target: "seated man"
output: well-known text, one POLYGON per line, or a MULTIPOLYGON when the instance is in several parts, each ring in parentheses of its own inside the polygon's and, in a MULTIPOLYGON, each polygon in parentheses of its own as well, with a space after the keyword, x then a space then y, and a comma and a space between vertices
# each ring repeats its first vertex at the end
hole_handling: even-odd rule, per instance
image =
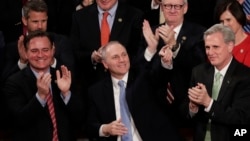
POLYGON ((139 68, 130 68, 130 62, 126 48, 119 43, 114 41, 109 43, 101 49, 100 53, 102 57, 102 62, 105 68, 110 72, 110 76, 107 77, 95 84, 89 89, 88 100, 89 101, 88 110, 87 130, 90 137, 99 140, 115 141, 120 139, 129 138, 129 140, 144 141, 160 141, 169 140, 174 141, 179 140, 179 136, 177 134, 177 130, 173 127, 171 122, 169 122, 168 117, 164 110, 158 101, 158 99, 165 99, 165 95, 158 95, 156 91, 158 87, 158 82, 165 80, 161 72, 164 72, 165 68, 153 66, 145 59, 138 61, 141 62, 141 66, 135 66, 139 68))
POLYGON ((63 141, 70 141, 75 140, 74 131, 75 128, 83 118, 83 113, 81 113, 83 108, 82 102, 79 98, 71 89, 71 73, 66 66, 62 65, 59 71, 51 67, 51 63, 54 57, 55 49, 52 37, 48 33, 41 31, 37 31, 31 32, 24 38, 25 52, 28 62, 28 66, 9 77, 6 82, 3 91, 5 104, 6 104, 8 115, 8 125, 11 131, 11 140, 16 141, 22 140, 27 141, 39 140, 44 141, 58 140, 63 141))

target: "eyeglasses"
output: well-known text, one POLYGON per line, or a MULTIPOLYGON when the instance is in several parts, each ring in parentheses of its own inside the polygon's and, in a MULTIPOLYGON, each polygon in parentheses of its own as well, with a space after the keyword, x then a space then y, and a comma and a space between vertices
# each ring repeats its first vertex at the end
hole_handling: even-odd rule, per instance
POLYGON ((175 10, 180 10, 184 5, 183 3, 182 5, 178 4, 174 5, 170 4, 162 4, 165 9, 170 10, 174 7, 175 10))

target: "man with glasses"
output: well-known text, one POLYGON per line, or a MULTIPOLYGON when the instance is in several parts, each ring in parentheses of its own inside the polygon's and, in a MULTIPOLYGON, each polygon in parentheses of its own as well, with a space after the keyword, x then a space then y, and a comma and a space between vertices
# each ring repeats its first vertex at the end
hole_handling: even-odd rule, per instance
MULTIPOLYGON (((219 1, 217 0, 203 0, 201 1, 190 1, 188 2, 189 10, 185 15, 185 19, 186 19, 193 22, 200 24, 206 27, 209 27, 215 23, 213 15, 214 10, 216 1, 219 1)), ((162 10, 158 7, 160 7, 161 3, 162 0, 151 0, 151 8, 155 10, 159 10, 158 13, 160 12, 158 19, 159 19, 160 23, 163 23, 161 22, 164 16, 163 17, 162 10)), ((151 20, 150 18, 149 20, 151 20)))
MULTIPOLYGON (((150 50, 143 48, 139 55, 149 56, 155 53, 160 51, 160 55, 169 54, 164 60, 163 58, 162 64, 166 69, 166 73, 168 80, 168 84, 163 84, 162 90, 166 95, 166 108, 169 114, 171 114, 173 122, 179 128, 181 133, 185 139, 191 139, 190 133, 186 134, 191 130, 182 130, 188 128, 192 126, 191 124, 184 120, 182 116, 179 113, 179 108, 180 104, 187 95, 191 74, 193 67, 205 61, 206 59, 204 48, 203 35, 205 28, 200 25, 186 21, 184 17, 188 9, 188 5, 187 0, 162 0, 161 5, 160 5, 164 15, 165 19, 165 23, 164 23, 152 28, 152 32, 149 23, 145 20, 143 24, 143 28, 144 36, 148 46, 151 48, 155 48, 155 50, 150 50)), ((153 58, 157 60, 161 57, 157 56, 153 58)))

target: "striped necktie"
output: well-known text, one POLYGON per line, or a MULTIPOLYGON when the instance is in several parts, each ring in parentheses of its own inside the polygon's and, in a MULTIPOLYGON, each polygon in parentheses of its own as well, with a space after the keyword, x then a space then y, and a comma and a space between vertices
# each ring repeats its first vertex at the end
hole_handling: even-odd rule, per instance
POLYGON ((50 91, 47 97, 46 96, 47 100, 47 105, 49 112, 53 127, 53 136, 52 141, 58 141, 58 140, 57 125, 54 106, 52 95, 50 91))

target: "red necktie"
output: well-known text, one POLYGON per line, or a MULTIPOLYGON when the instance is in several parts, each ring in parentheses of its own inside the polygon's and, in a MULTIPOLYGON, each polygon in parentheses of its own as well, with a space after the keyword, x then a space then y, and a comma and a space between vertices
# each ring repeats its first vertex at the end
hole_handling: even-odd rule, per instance
POLYGON ((109 25, 107 21, 107 18, 109 14, 108 12, 105 12, 104 11, 102 20, 101 25, 101 46, 103 46, 108 43, 109 39, 110 32, 109 25))
POLYGON ((55 114, 54 105, 51 93, 49 92, 48 96, 46 98, 47 100, 47 104, 51 120, 52 120, 53 128, 53 137, 52 141, 58 141, 57 126, 55 114))

